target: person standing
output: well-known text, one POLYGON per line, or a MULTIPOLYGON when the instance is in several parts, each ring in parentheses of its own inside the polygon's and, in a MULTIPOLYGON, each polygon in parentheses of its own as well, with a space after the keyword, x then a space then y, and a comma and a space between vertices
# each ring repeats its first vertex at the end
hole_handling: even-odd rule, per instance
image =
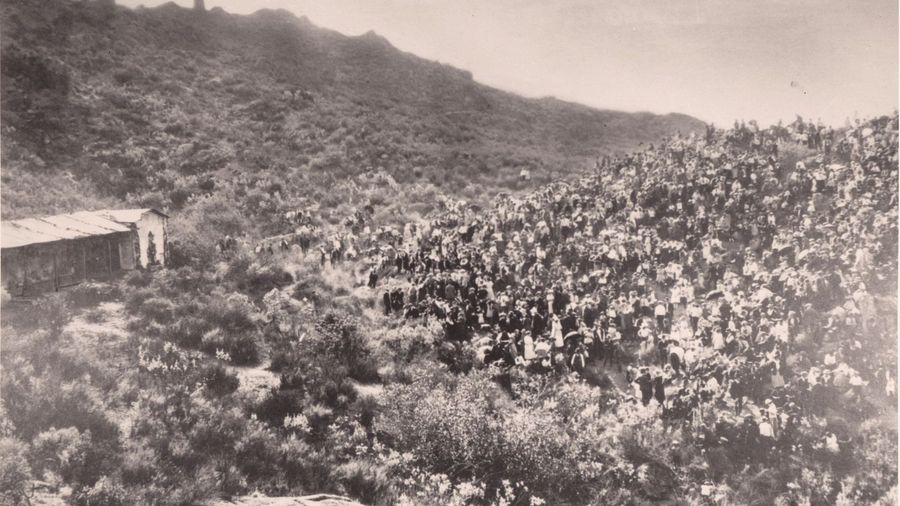
POLYGON ((684 364, 684 359, 685 351, 676 340, 668 348, 670 363, 675 374, 679 374, 684 364))
POLYGON ((658 404, 665 410, 666 404, 666 399, 664 379, 661 372, 657 371, 657 372, 653 379, 653 391, 654 397, 658 404))
POLYGON ((385 291, 382 298, 383 300, 384 312, 385 316, 390 315, 392 307, 392 302, 391 295, 389 291, 385 291))
POLYGON ((551 318, 551 338, 554 344, 554 348, 563 348, 564 344, 564 341, 561 322, 558 316, 554 313, 551 318))
POLYGON ((639 386, 641 394, 641 401, 643 406, 648 406, 650 401, 653 397, 653 380, 647 367, 641 367, 639 376, 634 380, 639 386))
POLYGON ((654 312, 656 319, 657 327, 657 331, 660 333, 665 332, 665 325, 666 321, 667 311, 666 303, 662 300, 657 300, 654 312))
POLYGON ((693 334, 696 335, 698 330, 699 321, 703 314, 703 310, 696 300, 692 300, 687 309, 689 319, 693 334))

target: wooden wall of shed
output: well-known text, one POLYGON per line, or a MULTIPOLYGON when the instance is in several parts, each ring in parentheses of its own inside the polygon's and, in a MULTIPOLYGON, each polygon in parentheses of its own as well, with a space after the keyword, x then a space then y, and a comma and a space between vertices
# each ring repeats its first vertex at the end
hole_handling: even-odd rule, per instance
POLYGON ((134 268, 134 234, 130 232, 103 236, 41 244, 3 250, 2 255, 2 284, 11 296, 31 296, 54 291, 81 283, 87 279, 106 279, 117 272, 134 268))

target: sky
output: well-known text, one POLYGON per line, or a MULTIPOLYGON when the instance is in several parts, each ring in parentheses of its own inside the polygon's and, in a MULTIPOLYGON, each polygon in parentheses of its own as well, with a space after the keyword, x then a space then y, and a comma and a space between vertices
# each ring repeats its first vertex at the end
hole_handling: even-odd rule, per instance
MULTIPOLYGON (((373 30, 402 50, 468 70, 480 82, 529 97, 551 96, 605 109, 662 113, 680 112, 722 125, 754 119, 765 125, 782 120, 789 122, 798 114, 838 126, 848 119, 892 113, 898 103, 898 0, 279 0, 206 0, 207 9, 219 6, 229 12, 244 14, 263 8, 281 8, 309 18, 316 25, 354 36, 373 30)), ((150 7, 163 2, 152 0, 116 0, 120 5, 150 7)), ((180 5, 190 6, 193 0, 175 0, 180 5)))

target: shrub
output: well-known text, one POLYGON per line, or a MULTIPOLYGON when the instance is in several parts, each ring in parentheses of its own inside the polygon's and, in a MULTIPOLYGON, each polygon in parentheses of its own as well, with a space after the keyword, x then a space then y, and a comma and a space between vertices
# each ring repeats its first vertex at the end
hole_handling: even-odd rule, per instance
POLYGON ((159 462, 154 451, 149 448, 134 441, 131 441, 125 451, 121 468, 121 477, 123 484, 130 486, 138 486, 151 484, 158 471, 159 462))
POLYGON ((0 498, 4 499, 4 503, 9 500, 12 504, 18 504, 26 495, 26 488, 31 477, 31 469, 26 458, 27 452, 27 446, 16 438, 0 438, 0 498))
POLYGON ((273 289, 288 285, 293 282, 293 277, 283 269, 277 266, 252 263, 248 268, 238 268, 230 271, 231 275, 236 278, 236 285, 238 289, 255 297, 259 297, 273 289))
POLYGON ((216 295, 211 298, 203 313, 206 320, 212 325, 227 333, 249 333, 257 330, 256 320, 257 316, 256 309, 246 296, 234 294, 228 296, 216 295))
POLYGON ((125 307, 131 313, 136 314, 140 314, 141 307, 145 301, 153 297, 154 293, 151 289, 145 287, 132 290, 128 297, 127 296, 125 307))
POLYGON ((471 371, 478 362, 477 351, 471 343, 448 341, 444 341, 438 347, 437 352, 437 356, 440 361, 448 366, 449 370, 454 373, 465 374, 471 371))
POLYGON ((52 428, 37 435, 32 442, 31 456, 36 475, 46 478, 48 473, 57 475, 67 482, 72 482, 82 474, 85 461, 85 452, 90 446, 90 433, 83 435, 74 427, 61 429, 52 428))
POLYGON ((174 319, 174 312, 175 306, 171 301, 160 297, 151 297, 144 300, 139 310, 142 315, 150 320, 160 324, 166 325, 172 323, 174 319))
POLYGON ((79 506, 123 506, 129 504, 129 495, 121 484, 108 477, 104 477, 99 480, 91 487, 78 491, 73 498, 73 502, 79 506))
POLYGON ((432 322, 428 325, 403 326, 395 329, 386 329, 379 335, 373 336, 373 340, 379 343, 387 357, 399 363, 409 363, 418 357, 424 355, 432 350, 436 343, 440 342, 443 332, 438 323, 432 322))
POLYGON ((392 480, 384 467, 368 461, 354 460, 338 467, 335 474, 338 480, 348 495, 363 503, 375 506, 394 504, 395 495, 393 491, 392 480))
POLYGON ((362 426, 368 430, 372 430, 375 419, 379 411, 379 405, 377 400, 374 396, 367 395, 359 396, 352 406, 353 411, 357 414, 357 420, 362 426))
POLYGON ((304 396, 302 390, 292 389, 272 389, 267 396, 256 409, 255 412, 260 420, 265 422, 274 427, 284 427, 284 422, 286 417, 302 413, 304 404, 304 396))
POLYGON ((365 339, 358 331, 358 322, 353 318, 342 316, 329 312, 315 325, 319 338, 315 341, 318 354, 329 357, 345 369, 347 374, 358 381, 369 382, 378 380, 377 364, 373 360, 370 349, 365 339))
POLYGON ((394 442, 394 449, 413 454, 412 462, 431 472, 447 473, 452 480, 473 480, 483 482, 491 493, 502 487, 501 481, 520 482, 533 493, 560 503, 585 502, 597 488, 629 486, 634 468, 625 462, 618 441, 617 427, 637 420, 621 420, 599 413, 591 399, 597 394, 593 390, 580 384, 558 390, 555 395, 540 401, 525 398, 522 405, 516 405, 494 381, 494 371, 481 369, 464 376, 444 375, 421 380, 411 385, 391 385, 385 391, 382 404, 383 412, 378 420, 379 438, 394 442))
POLYGON ((274 433, 258 422, 253 422, 235 444, 237 466, 242 476, 252 483, 267 482, 278 476, 280 470, 278 465, 280 460, 279 451, 279 442, 274 433))
POLYGON ((202 380, 208 391, 215 396, 221 396, 230 394, 238 389, 240 382, 239 378, 234 374, 229 372, 227 368, 220 364, 212 364, 204 367, 201 373, 202 380))
POLYGON ((60 337, 65 326, 69 323, 71 315, 70 309, 71 305, 68 300, 65 293, 54 293, 41 296, 36 299, 29 305, 19 311, 10 311, 13 315, 12 322, 25 328, 39 328, 46 331, 51 340, 55 340, 60 337))
POLYGON ((228 332, 217 329, 213 329, 204 334, 201 340, 201 350, 211 354, 218 354, 223 353, 227 354, 227 358, 235 364, 240 365, 254 364, 258 362, 259 358, 258 348, 253 335, 233 333, 228 332))
POLYGON ((102 302, 114 300, 121 296, 121 291, 118 286, 106 283, 85 282, 68 289, 66 293, 69 299, 74 307, 82 307, 95 306, 102 302))
POLYGON ((874 503, 887 493, 897 483, 897 434, 874 426, 870 423, 863 426, 861 432, 861 438, 865 444, 854 445, 854 458, 857 463, 857 467, 854 474, 856 478, 851 491, 844 491, 856 502, 860 504, 874 503))
POLYGON ((311 397, 315 400, 323 403, 330 407, 339 408, 347 407, 351 403, 357 399, 357 391, 353 384, 346 378, 342 378, 337 381, 333 379, 327 379, 322 383, 318 385, 316 389, 311 392, 311 397))
POLYGON ((202 318, 194 316, 185 316, 180 318, 176 324, 170 327, 169 338, 178 345, 188 348, 195 349, 199 349, 202 344, 204 335, 212 330, 212 325, 206 320, 202 318))
MULTIPOLYGON (((227 353, 232 362, 239 365, 252 364, 257 362, 259 358, 257 339, 261 338, 257 324, 258 316, 256 309, 246 296, 232 295, 225 297, 221 295, 213 295, 202 313, 206 325, 196 322, 196 327, 185 329, 196 332, 205 327, 210 329, 202 335, 200 347, 203 351, 213 354, 221 352, 227 353)), ((191 338, 196 338, 194 333, 191 338)))

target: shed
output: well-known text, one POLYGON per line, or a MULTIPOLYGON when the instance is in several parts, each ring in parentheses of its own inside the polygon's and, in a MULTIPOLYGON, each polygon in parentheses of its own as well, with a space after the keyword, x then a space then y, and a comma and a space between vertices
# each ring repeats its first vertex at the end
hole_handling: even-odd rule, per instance
POLYGON ((0 281, 11 296, 31 296, 77 284, 85 280, 107 278, 120 271, 165 264, 167 235, 167 215, 152 209, 131 209, 123 210, 85 211, 39 218, 30 218, 0 222, 0 281))
POLYGON ((134 248, 133 233, 129 227, 104 218, 75 213, 41 218, 33 218, 1 222, 0 227, 0 273, 3 285, 12 296, 33 295, 76 284, 86 279, 105 278, 118 271, 134 267, 134 248))

